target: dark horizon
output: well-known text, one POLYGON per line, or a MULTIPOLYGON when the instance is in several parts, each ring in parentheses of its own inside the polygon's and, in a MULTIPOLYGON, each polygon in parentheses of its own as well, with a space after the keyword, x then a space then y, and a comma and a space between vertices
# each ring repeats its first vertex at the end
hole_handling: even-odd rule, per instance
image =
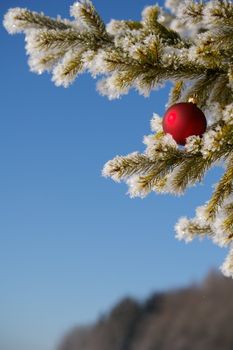
POLYGON ((151 294, 147 299, 139 301, 130 297, 125 298, 120 301, 108 312, 103 315, 96 323, 85 326, 78 326, 70 331, 60 343, 57 350, 146 350, 154 349, 163 350, 232 350, 233 346, 233 335, 231 326, 233 319, 233 303, 232 299, 233 287, 233 280, 222 276, 219 272, 212 270, 207 276, 202 283, 193 284, 188 287, 159 293, 157 292, 151 294))

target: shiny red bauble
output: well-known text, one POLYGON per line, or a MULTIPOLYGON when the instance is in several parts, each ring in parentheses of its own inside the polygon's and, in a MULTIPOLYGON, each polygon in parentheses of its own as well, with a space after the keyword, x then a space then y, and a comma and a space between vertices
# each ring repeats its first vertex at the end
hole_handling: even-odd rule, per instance
POLYGON ((162 123, 163 127, 163 131, 167 134, 171 134, 175 141, 180 145, 185 145, 187 137, 194 135, 200 136, 206 131, 207 123, 206 118, 204 114, 194 103, 188 102, 180 103, 175 104, 168 109, 165 114, 162 123))

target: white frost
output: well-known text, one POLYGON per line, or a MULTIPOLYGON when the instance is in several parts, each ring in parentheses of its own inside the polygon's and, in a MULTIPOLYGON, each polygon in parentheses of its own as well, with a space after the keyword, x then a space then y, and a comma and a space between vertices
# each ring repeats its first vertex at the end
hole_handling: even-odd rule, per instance
POLYGON ((220 269, 221 269, 222 273, 227 277, 233 277, 233 248, 231 245, 231 248, 225 260, 220 269))
POLYGON ((176 235, 175 237, 179 240, 183 240, 187 243, 192 241, 194 239, 194 235, 189 232, 189 222, 190 222, 187 217, 181 217, 177 223, 176 223, 175 227, 176 235))
POLYGON ((6 13, 4 17, 3 24, 8 33, 13 34, 18 33, 24 31, 24 29, 21 22, 16 19, 16 17, 27 11, 27 9, 19 8, 11 8, 13 9, 9 9, 7 13, 6 13))

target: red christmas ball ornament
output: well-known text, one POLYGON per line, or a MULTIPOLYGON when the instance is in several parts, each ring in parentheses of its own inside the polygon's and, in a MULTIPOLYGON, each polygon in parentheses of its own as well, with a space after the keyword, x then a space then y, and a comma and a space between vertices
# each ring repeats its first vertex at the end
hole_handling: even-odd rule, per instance
POLYGON ((186 141, 186 138, 193 135, 200 136, 206 131, 207 123, 206 118, 204 114, 194 103, 190 102, 179 103, 175 104, 168 109, 165 114, 162 123, 163 127, 163 131, 167 134, 171 134, 175 141, 180 145, 185 145, 186 141))

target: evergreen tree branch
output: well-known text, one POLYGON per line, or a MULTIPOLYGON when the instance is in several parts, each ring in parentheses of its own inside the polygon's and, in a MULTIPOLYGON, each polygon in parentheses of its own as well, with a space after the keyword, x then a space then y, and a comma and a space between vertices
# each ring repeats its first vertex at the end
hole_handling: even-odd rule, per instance
POLYGON ((202 1, 198 2, 192 0, 186 2, 184 7, 183 3, 182 5, 181 3, 178 15, 181 19, 184 22, 188 24, 192 23, 194 24, 198 24, 203 21, 205 5, 204 4, 202 1))
POLYGON ((153 162, 146 156, 136 152, 124 157, 118 156, 114 158, 114 159, 107 162, 104 167, 102 173, 102 175, 106 177, 110 177, 114 180, 118 182, 131 176, 143 173, 145 173, 155 166, 154 162, 153 162))
POLYGON ((174 85, 175 86, 171 89, 169 97, 168 106, 169 107, 178 102, 181 97, 182 93, 184 89, 184 83, 181 79, 181 81, 177 81, 174 85))
POLYGON ((158 17, 160 13, 160 8, 156 5, 154 6, 150 6, 145 8, 143 12, 142 24, 144 25, 145 30, 147 30, 152 33, 156 35, 159 35, 162 40, 168 44, 166 45, 172 45, 183 44, 183 46, 189 46, 186 42, 182 40, 179 34, 171 29, 167 28, 158 21, 158 17))
POLYGON ((143 25, 142 23, 138 21, 126 20, 111 20, 109 24, 107 25, 106 29, 108 33, 116 37, 125 35, 131 31, 131 32, 135 30, 139 30, 143 29, 143 25))
POLYGON ((56 48, 65 50, 69 49, 73 49, 76 47, 88 49, 97 49, 100 45, 96 37, 89 33, 85 32, 80 33, 71 29, 61 31, 55 30, 42 30, 31 33, 26 36, 27 44, 27 49, 29 54, 33 53, 35 49, 38 52, 46 51, 52 49, 56 49, 56 48))
POLYGON ((71 13, 77 20, 82 22, 85 27, 93 33, 102 38, 102 39, 109 40, 109 36, 106 30, 105 25, 101 18, 94 7, 90 0, 83 0, 82 1, 76 2, 71 8, 71 13))
POLYGON ((233 5, 231 1, 227 0, 216 0, 208 3, 206 7, 205 14, 209 24, 214 27, 231 26, 233 26, 233 5))
POLYGON ((225 217, 223 221, 222 226, 224 230, 224 231, 228 233, 228 240, 233 240, 233 203, 230 203, 224 207, 225 217))
POLYGON ((210 94, 216 83, 216 79, 219 77, 218 73, 214 73, 210 71, 207 71, 207 73, 199 78, 196 82, 194 82, 192 86, 186 90, 185 94, 182 97, 184 101, 188 101, 190 97, 191 98, 195 96, 195 103, 200 107, 198 108, 202 108, 205 106, 210 94))
POLYGON ((4 17, 4 21, 3 23, 8 32, 12 34, 25 31, 34 29, 61 30, 65 30, 72 29, 73 27, 72 23, 67 20, 61 20, 60 18, 54 19, 49 18, 51 17, 46 16, 42 13, 38 13, 30 11, 26 9, 17 8, 13 8, 8 11, 4 17))
POLYGON ((187 187, 189 185, 193 185, 197 182, 201 182, 206 172, 210 167, 212 162, 211 159, 205 159, 200 155, 196 156, 192 155, 194 156, 191 158, 187 158, 179 168, 179 169, 172 181, 173 187, 175 188, 176 192, 180 192, 183 193, 187 187))
POLYGON ((233 95, 232 90, 228 84, 229 82, 229 76, 225 75, 220 75, 216 80, 213 86, 209 96, 208 104, 212 104, 217 102, 223 106, 223 107, 232 103, 233 101, 233 95))
POLYGON ((31 70, 32 71, 37 73, 40 74, 45 71, 49 71, 53 69, 55 65, 57 65, 59 61, 63 58, 66 53, 66 51, 62 50, 48 50, 45 52, 41 52, 43 53, 31 55, 28 62, 31 70))
POLYGON ((187 243, 192 241, 193 239, 197 237, 201 239, 207 236, 207 235, 211 235, 212 237, 212 231, 211 226, 206 223, 200 223, 197 218, 191 219, 187 219, 186 217, 182 217, 177 223, 175 226, 176 236, 177 239, 181 240, 185 240, 187 243))
POLYGON ((221 206, 223 202, 233 191, 233 156, 231 155, 227 161, 228 165, 227 166, 226 171, 221 179, 218 184, 206 209, 208 220, 213 220, 215 217, 218 210, 221 206))
POLYGON ((64 58, 59 65, 57 65, 53 72, 53 80, 57 86, 58 86, 62 85, 66 87, 70 85, 77 75, 83 71, 83 51, 78 52, 78 51, 71 52, 69 51, 64 57, 64 58))
POLYGON ((221 270, 223 274, 227 277, 232 277, 233 279, 233 251, 232 246, 224 262, 221 267, 221 270))
MULTIPOLYGON (((228 0, 201 1, 188 0, 181 2, 175 0, 165 2, 173 13, 166 13, 158 6, 149 6, 143 12, 141 21, 125 20, 113 20, 106 26, 90 0, 80 0, 71 7, 71 14, 74 20, 51 19, 43 14, 17 8, 9 10, 4 19, 4 25, 9 33, 26 32, 26 49, 29 56, 29 63, 31 70, 40 74, 45 70, 52 71, 52 79, 56 85, 69 86, 81 72, 88 71, 95 77, 100 74, 102 78, 98 84, 99 92, 112 99, 128 93, 130 88, 134 88, 146 96, 154 89, 169 80, 174 84, 170 94, 168 106, 191 99, 206 113, 208 127, 203 135, 188 137, 184 148, 179 148, 172 136, 163 132, 162 119, 155 115, 151 123, 153 134, 143 138, 147 148, 143 154, 133 153, 124 157, 118 156, 105 164, 102 175, 111 177, 116 181, 124 180, 128 183, 130 196, 144 196, 153 191, 161 193, 183 194, 187 187, 203 180, 204 176, 211 167, 219 162, 226 162, 226 170, 219 182, 209 202, 205 206, 197 208, 195 219, 182 218, 176 227, 177 237, 190 241, 196 236, 201 238, 208 234, 216 244, 227 246, 233 243, 233 216, 232 212, 233 180, 233 61, 232 57, 233 45, 233 3, 228 0)), ((233 276, 232 251, 221 269, 225 274, 233 276)))

